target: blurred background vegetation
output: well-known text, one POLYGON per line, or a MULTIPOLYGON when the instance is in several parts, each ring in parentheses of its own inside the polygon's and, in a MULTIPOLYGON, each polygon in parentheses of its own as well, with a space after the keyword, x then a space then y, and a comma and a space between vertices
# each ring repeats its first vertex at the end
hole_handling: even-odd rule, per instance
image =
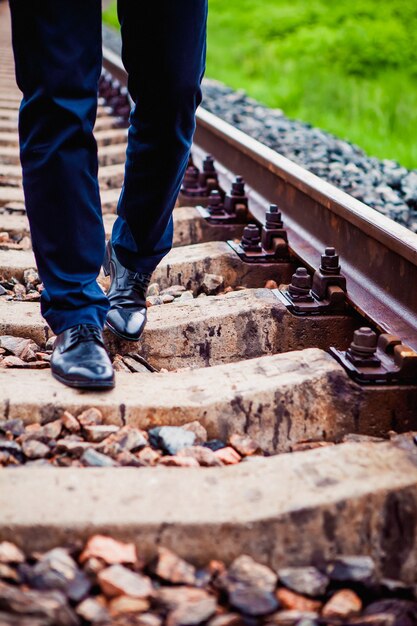
MULTIPOLYGON (((243 88, 248 94, 268 106, 281 108, 286 115, 320 127, 359 145, 371 155, 396 160, 408 167, 417 167, 417 0, 411 0, 267 0, 209 0, 209 39, 206 77, 217 79, 234 88, 243 88)), ((103 14, 107 24, 118 26, 114 2, 103 14)))

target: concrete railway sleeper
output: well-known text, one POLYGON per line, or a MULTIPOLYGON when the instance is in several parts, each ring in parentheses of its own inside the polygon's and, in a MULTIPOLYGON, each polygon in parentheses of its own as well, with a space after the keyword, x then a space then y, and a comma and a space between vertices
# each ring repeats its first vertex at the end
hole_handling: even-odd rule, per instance
MULTIPOLYGON (((53 380, 48 369, 54 338, 38 311, 41 285, 32 251, 19 164, 17 119, 20 95, 14 83, 6 5, 0 1, 0 54, 6 61, 0 68, 0 625, 136 624, 146 626, 354 625, 394 626, 417 623, 416 573, 417 557, 417 450, 414 433, 417 429, 417 344, 410 332, 417 316, 412 299, 400 301, 397 320, 392 317, 393 307, 376 307, 380 294, 366 307, 357 284, 380 286, 364 270, 353 243, 348 250, 339 234, 353 233, 338 221, 334 240, 325 241, 303 215, 310 211, 326 232, 326 223, 348 211, 336 189, 316 187, 307 171, 304 182, 297 179, 298 169, 272 163, 267 175, 255 145, 233 133, 224 141, 225 125, 201 111, 192 155, 174 213, 174 247, 154 273, 147 297, 149 321, 138 346, 104 334, 118 377, 116 389, 104 394, 70 389, 53 380), (330 216, 322 218, 326 201, 330 216)), ((120 61, 106 51, 96 127, 100 168, 99 177, 106 235, 110 237, 123 178, 129 105, 120 61)), ((416 238, 390 243, 386 230, 376 237, 402 260, 393 264, 409 277, 417 255, 416 238)), ((350 206, 350 221, 360 228, 362 217, 350 206)), ((98 281, 105 290, 108 280, 101 274, 98 281)))

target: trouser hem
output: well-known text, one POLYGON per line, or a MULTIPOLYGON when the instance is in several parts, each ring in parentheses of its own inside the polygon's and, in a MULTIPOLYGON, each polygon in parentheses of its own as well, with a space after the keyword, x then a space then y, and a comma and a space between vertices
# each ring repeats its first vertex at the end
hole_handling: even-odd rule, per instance
POLYGON ((92 307, 79 310, 67 310, 48 312, 44 317, 53 333, 57 335, 74 326, 81 324, 92 324, 98 327, 102 330, 104 328, 104 324, 108 308, 104 310, 96 307, 92 307))

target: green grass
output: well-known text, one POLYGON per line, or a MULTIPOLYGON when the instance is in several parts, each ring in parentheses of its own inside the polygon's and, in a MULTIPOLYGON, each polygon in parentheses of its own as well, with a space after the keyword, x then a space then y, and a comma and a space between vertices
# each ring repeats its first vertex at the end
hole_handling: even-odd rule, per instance
MULTIPOLYGON (((248 94, 269 106, 282 108, 287 115, 318 126, 358 144, 371 155, 397 160, 407 167, 417 167, 417 4, 415 0, 327 0, 210 0, 207 76, 220 80, 234 88, 244 88, 248 94)), ((117 26, 115 7, 111 6, 105 13, 105 21, 117 26)))

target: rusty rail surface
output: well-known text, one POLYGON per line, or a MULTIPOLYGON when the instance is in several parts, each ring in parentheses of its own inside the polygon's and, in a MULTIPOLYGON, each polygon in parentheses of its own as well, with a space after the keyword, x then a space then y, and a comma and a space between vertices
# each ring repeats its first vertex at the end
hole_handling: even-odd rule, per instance
MULTIPOLYGON (((382 331, 397 335, 412 349, 417 350, 417 235, 313 174, 200 107, 197 113, 195 144, 197 150, 212 154, 218 164, 229 171, 242 175, 250 188, 251 212, 258 221, 263 222, 266 208, 270 202, 278 203, 283 213, 284 225, 288 233, 290 251, 311 269, 317 267, 325 246, 334 246, 341 257, 342 271, 347 280, 348 299, 353 307, 372 322, 382 331)), ((120 57, 104 48, 104 67, 123 84, 127 84, 127 76, 120 57)))

